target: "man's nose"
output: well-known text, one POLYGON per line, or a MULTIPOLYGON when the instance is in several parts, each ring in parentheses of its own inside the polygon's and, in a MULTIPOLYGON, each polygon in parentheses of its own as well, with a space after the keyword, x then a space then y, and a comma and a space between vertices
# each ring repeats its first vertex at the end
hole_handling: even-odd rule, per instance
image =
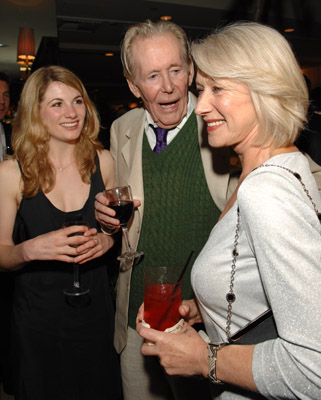
POLYGON ((163 90, 168 93, 172 93, 174 90, 174 85, 171 76, 167 74, 163 76, 163 82, 162 80, 163 86, 163 90))

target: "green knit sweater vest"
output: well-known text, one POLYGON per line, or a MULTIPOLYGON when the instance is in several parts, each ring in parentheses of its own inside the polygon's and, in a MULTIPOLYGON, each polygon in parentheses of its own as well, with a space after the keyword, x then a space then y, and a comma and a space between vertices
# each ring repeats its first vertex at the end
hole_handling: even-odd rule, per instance
POLYGON ((200 152, 196 115, 192 113, 187 122, 169 145, 158 154, 154 154, 144 133, 143 147, 144 214, 138 248, 144 252, 144 256, 135 265, 132 272, 129 307, 129 326, 134 328, 138 309, 143 302, 144 276, 146 269, 157 266, 167 266, 181 270, 185 263, 191 251, 195 252, 183 279, 183 299, 189 299, 194 297, 190 282, 190 272, 194 261, 207 240, 211 230, 216 223, 220 213, 210 194, 205 177, 200 152))

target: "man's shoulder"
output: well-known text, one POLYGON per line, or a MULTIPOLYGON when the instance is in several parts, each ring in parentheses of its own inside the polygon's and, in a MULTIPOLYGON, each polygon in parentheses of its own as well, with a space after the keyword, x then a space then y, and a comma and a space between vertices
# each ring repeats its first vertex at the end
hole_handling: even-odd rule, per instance
POLYGON ((145 109, 143 108, 135 108, 127 112, 120 117, 116 119, 113 123, 114 126, 127 126, 128 124, 132 124, 136 121, 143 121, 141 120, 145 118, 145 109))

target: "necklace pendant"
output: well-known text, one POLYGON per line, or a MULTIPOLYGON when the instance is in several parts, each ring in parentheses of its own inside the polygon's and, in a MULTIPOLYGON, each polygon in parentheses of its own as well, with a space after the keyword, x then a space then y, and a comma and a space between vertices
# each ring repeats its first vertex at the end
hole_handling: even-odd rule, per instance
POLYGON ((58 168, 59 172, 62 172, 64 168, 60 168, 62 167, 58 168))
POLYGON ((226 295, 226 299, 228 303, 233 303, 235 301, 236 297, 234 293, 230 292, 229 291, 226 295))

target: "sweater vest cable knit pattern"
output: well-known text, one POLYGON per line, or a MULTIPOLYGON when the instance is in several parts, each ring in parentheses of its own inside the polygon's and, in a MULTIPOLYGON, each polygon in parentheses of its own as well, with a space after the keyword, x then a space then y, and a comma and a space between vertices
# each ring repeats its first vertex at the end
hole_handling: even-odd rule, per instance
POLYGON ((208 238, 210 231, 217 222, 220 212, 213 200, 208 189, 201 158, 198 139, 197 120, 193 113, 180 132, 166 148, 160 154, 154 154, 149 145, 145 134, 143 144, 144 212, 138 249, 144 250, 144 255, 135 265, 132 274, 129 307, 129 326, 135 329, 135 321, 138 309, 143 301, 144 273, 148 268, 158 266, 168 266, 181 270, 191 251, 195 251, 194 255, 185 274, 183 285, 183 298, 188 299, 194 297, 190 282, 190 271, 194 261, 208 238))

